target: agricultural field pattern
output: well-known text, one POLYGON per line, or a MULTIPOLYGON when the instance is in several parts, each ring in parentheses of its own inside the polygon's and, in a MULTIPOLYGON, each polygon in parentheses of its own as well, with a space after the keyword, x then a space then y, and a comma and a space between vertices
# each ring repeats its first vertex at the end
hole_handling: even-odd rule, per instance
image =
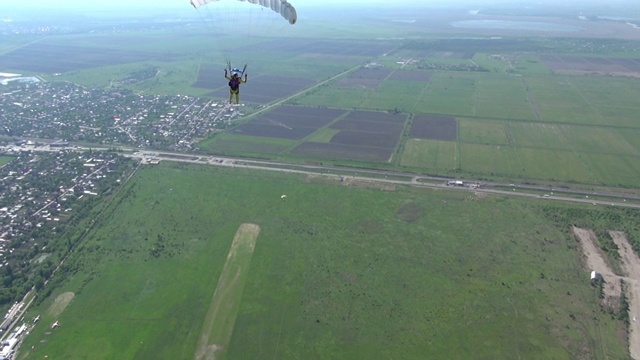
MULTIPOLYGON (((84 179, 82 187, 54 186, 41 210, 0 203, 0 239, 34 233, 34 248, 15 251, 23 269, 47 264, 47 274, 37 271, 12 284, 12 266, 0 267, 6 288, 24 288, 26 294, 2 306, 20 315, 2 330, 0 350, 15 359, 623 359, 640 359, 640 267, 640 100, 640 9, 617 4, 568 6, 544 0, 536 4, 431 6, 420 3, 373 6, 318 4, 299 1, 295 26, 281 21, 282 12, 266 25, 252 26, 254 17, 269 16, 271 8, 258 6, 252 16, 229 12, 240 19, 232 31, 215 21, 214 5, 183 4, 118 14, 93 3, 94 12, 66 9, 30 17, 12 5, 0 23, 0 146, 0 188, 15 199, 34 202, 32 191, 18 183, 46 153, 79 156, 77 168, 92 169, 100 160, 98 152, 126 161, 103 194, 94 187, 93 180, 58 165, 46 171, 84 179), (81 217, 72 207, 62 219, 39 216, 67 190, 82 207, 81 217), (224 73, 244 69, 238 104, 228 103, 230 85, 224 73)), ((255 4, 227 0, 240 8, 255 4)))

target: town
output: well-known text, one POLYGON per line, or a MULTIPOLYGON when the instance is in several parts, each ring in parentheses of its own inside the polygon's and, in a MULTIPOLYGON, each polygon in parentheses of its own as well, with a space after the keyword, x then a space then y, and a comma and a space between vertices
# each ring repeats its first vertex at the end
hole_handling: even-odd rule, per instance
POLYGON ((42 81, 20 82, 16 81, 2 88, 3 92, 0 97, 0 106, 3 110, 0 116, 0 133, 5 136, 14 137, 48 139, 63 139, 63 143, 75 142, 113 146, 148 147, 159 149, 188 152, 197 150, 197 141, 212 133, 229 127, 232 121, 243 116, 242 106, 232 106, 224 102, 187 96, 169 96, 134 94, 132 91, 120 88, 91 89, 65 82, 48 82, 42 81))
POLYGON ((0 261, 0 280, 5 285, 0 294, 0 304, 5 304, 19 299, 32 288, 40 289, 51 274, 60 258, 50 261, 49 256, 54 253, 59 257, 71 249, 75 241, 72 233, 67 230, 67 222, 72 220, 75 224, 88 214, 95 201, 108 195, 118 187, 124 176, 132 170, 135 163, 125 158, 109 152, 89 152, 81 153, 70 150, 58 150, 54 152, 32 152, 27 149, 17 152, 9 147, 1 147, 0 151, 11 154, 15 159, 0 169, 0 261), (65 243, 53 241, 62 238, 66 238, 65 243))

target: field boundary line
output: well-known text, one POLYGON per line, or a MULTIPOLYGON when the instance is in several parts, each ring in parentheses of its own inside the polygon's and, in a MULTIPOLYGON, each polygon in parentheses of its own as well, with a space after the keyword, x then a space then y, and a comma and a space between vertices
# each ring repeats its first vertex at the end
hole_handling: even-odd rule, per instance
POLYGON ((352 72, 363 66, 359 64, 327 79, 321 81, 311 86, 289 96, 283 99, 278 100, 272 103, 267 105, 263 108, 243 118, 243 120, 252 118, 263 113, 268 111, 273 108, 282 104, 298 96, 302 95, 323 85, 336 79, 352 72))

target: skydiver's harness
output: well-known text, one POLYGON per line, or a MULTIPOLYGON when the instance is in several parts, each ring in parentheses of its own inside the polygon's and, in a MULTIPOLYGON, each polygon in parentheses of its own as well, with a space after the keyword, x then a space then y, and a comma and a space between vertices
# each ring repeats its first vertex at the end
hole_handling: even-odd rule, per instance
MULTIPOLYGON (((232 92, 237 93, 239 90, 240 82, 241 84, 240 76, 236 77, 238 78, 233 78, 229 81, 228 85, 230 88, 232 92)), ((227 68, 230 73, 243 74, 244 74, 247 68, 247 67, 246 63, 241 71, 239 68, 231 68, 231 64, 230 61, 227 61, 227 68)))
POLYGON ((233 78, 229 81, 228 85, 230 86, 231 90, 235 92, 239 91, 239 87, 240 83, 239 77, 237 78, 233 78))

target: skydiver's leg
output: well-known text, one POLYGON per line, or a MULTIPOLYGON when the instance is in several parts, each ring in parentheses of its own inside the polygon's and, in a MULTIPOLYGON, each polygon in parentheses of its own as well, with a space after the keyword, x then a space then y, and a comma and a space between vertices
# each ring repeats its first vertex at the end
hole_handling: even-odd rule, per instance
POLYGON ((230 91, 229 100, 229 105, 232 101, 233 96, 233 92, 231 89, 230 91))
POLYGON ((236 98, 236 104, 239 104, 239 92, 240 91, 236 92, 235 96, 236 98))

